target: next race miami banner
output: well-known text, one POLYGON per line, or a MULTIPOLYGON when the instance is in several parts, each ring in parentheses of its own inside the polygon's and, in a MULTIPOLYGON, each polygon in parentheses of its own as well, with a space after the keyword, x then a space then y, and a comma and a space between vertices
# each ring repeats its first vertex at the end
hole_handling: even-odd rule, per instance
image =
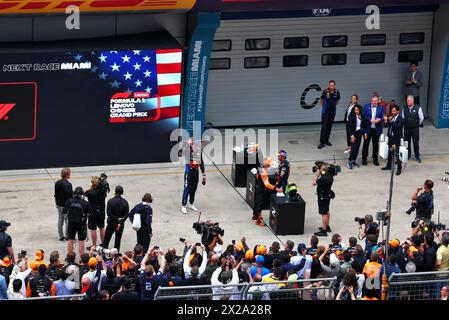
POLYGON ((445 62, 443 66, 443 72, 441 88, 440 107, 439 115, 438 120, 438 128, 449 128, 449 42, 446 52, 446 57, 445 62))
POLYGON ((215 33, 220 24, 220 13, 199 13, 197 16, 197 22, 190 41, 188 56, 188 60, 186 72, 186 84, 184 93, 184 97, 182 119, 182 125, 193 137, 194 129, 194 122, 199 123, 201 132, 198 134, 202 134, 204 127, 207 85, 209 63, 212 46, 215 33))

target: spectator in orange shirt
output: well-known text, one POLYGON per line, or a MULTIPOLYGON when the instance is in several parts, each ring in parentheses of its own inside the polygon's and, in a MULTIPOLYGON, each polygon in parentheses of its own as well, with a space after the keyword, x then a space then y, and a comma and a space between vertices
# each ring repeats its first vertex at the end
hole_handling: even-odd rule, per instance
POLYGON ((382 266, 378 261, 379 259, 379 255, 377 251, 373 251, 370 257, 370 261, 366 263, 363 269, 363 273, 364 273, 366 278, 373 277, 378 277, 382 266))

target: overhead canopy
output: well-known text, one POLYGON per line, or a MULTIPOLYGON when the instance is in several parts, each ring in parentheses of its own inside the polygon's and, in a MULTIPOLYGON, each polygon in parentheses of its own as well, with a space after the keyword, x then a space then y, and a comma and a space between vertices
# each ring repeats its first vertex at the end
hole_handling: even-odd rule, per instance
POLYGON ((0 0, 0 14, 37 14, 60 13, 65 13, 66 7, 73 5, 78 6, 81 13, 122 12, 140 12, 149 11, 172 10, 190 10, 195 3, 195 0, 46 0, 16 0, 0 0))
POLYGON ((0 54, 4 53, 49 52, 66 52, 75 50, 80 51, 91 51, 114 50, 145 49, 176 49, 181 48, 180 44, 166 31, 144 33, 114 37, 108 37, 77 40, 72 40, 50 41, 40 42, 4 43, 0 42, 0 54))
POLYGON ((193 10, 196 11, 216 11, 225 12, 258 11, 298 10, 326 9, 353 8, 365 8, 370 5, 376 5, 380 7, 393 6, 410 6, 435 5, 449 3, 449 0, 362 0, 346 0, 342 1, 328 0, 317 0, 313 1, 299 0, 197 0, 193 10))

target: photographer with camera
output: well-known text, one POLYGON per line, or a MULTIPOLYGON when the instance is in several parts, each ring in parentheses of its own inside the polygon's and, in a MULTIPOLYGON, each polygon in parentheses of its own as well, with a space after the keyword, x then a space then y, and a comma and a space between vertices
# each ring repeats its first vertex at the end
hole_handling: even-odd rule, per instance
POLYGON ((238 271, 240 267, 244 262, 243 258, 236 266, 236 262, 233 256, 222 257, 221 263, 221 267, 217 268, 212 275, 211 280, 211 284, 216 287, 213 288, 213 300, 219 300, 225 296, 229 297, 229 300, 240 300, 240 293, 238 287, 236 286, 239 282, 239 278, 238 271))
MULTIPOLYGON (((356 216, 355 221, 359 223, 358 238, 360 240, 364 240, 368 235, 372 234, 378 237, 379 233, 379 226, 375 221, 374 223, 374 219, 372 215, 365 215, 364 219, 356 216)), ((366 244, 367 246, 367 240, 365 240, 366 244)))
POLYGON ((416 209, 416 219, 427 220, 427 221, 431 220, 434 208, 434 198, 432 189, 434 185, 433 181, 429 180, 426 180, 422 187, 418 187, 412 195, 412 207, 405 213, 410 214, 416 209))
POLYGON ((81 187, 74 188, 75 189, 73 198, 68 199, 64 207, 63 211, 68 217, 68 240, 67 249, 69 253, 73 253, 73 243, 77 234, 78 238, 78 249, 80 256, 84 253, 85 247, 85 242, 87 235, 87 229, 86 224, 88 215, 92 214, 92 209, 88 202, 83 198, 84 193, 81 187))
POLYGON ((317 191, 319 213, 322 217, 322 224, 323 226, 319 228, 319 231, 315 233, 315 236, 327 236, 327 233, 332 231, 329 225, 330 219, 330 201, 335 198, 335 194, 331 189, 334 181, 334 177, 337 173, 335 166, 326 163, 321 161, 314 164, 317 165, 313 168, 317 173, 313 180, 313 186, 317 186, 316 193, 317 191))
MULTIPOLYGON (((220 229, 217 224, 218 230, 217 228, 213 228, 210 232, 210 234, 208 238, 202 243, 205 245, 207 253, 208 252, 213 251, 217 245, 217 244, 222 245, 223 245, 223 241, 219 233, 221 229, 220 229)), ((211 225, 213 225, 212 222, 211 225)))
POLYGON ((91 188, 85 192, 85 195, 88 199, 90 205, 92 209, 92 212, 89 216, 88 228, 91 230, 91 234, 92 246, 96 247, 97 243, 97 228, 101 229, 100 230, 101 243, 104 243, 105 237, 105 220, 106 202, 105 202, 107 195, 110 191, 109 185, 107 181, 107 175, 103 173, 99 177, 95 176, 91 178, 91 188))

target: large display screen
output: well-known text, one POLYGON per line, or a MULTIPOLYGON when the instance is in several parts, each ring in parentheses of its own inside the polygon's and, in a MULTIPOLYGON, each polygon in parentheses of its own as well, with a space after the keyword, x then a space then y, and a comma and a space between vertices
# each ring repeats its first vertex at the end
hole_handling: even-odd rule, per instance
POLYGON ((182 49, 147 50, 143 49, 123 50, 80 51, 0 54, 0 169, 51 167, 151 162, 169 161, 170 148, 174 145, 169 140, 171 131, 179 127, 181 87, 182 49))

